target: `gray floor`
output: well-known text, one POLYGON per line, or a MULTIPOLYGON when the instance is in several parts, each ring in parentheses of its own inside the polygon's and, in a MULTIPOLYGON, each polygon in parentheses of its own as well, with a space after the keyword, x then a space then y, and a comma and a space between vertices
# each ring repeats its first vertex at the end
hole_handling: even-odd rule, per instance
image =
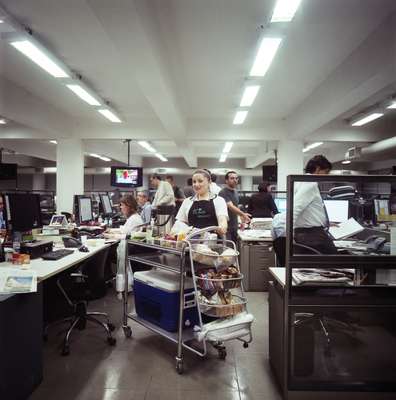
POLYGON ((256 317, 253 327, 254 340, 248 349, 244 349, 240 342, 227 342, 228 358, 224 361, 217 359, 217 351, 211 350, 207 358, 203 359, 189 352, 185 352, 185 372, 182 376, 177 374, 174 367, 175 345, 131 321, 133 335, 132 339, 125 339, 121 326, 122 312, 122 304, 115 296, 112 290, 105 298, 90 303, 90 310, 107 310, 116 326, 115 336, 118 344, 113 348, 107 345, 100 327, 90 325, 85 331, 77 331, 72 338, 70 356, 61 357, 59 350, 62 336, 57 335, 57 329, 50 330, 49 340, 44 347, 44 380, 29 400, 129 400, 208 399, 241 400, 281 400, 280 395, 268 363, 268 312, 267 295, 263 293, 249 293, 249 309, 256 317))

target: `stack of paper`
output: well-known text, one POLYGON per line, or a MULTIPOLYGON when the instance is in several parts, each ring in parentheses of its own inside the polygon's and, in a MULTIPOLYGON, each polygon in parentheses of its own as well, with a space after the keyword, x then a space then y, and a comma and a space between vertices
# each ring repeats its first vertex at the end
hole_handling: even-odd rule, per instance
POLYGON ((348 220, 341 223, 337 226, 333 227, 333 226, 329 228, 329 233, 331 234, 333 238, 337 240, 349 237, 354 235, 364 230, 364 226, 363 228, 354 218, 349 218, 348 220))

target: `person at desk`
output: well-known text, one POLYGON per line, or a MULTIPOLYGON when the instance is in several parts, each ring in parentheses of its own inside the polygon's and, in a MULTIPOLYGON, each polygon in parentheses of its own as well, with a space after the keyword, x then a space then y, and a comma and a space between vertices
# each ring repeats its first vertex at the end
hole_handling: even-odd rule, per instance
POLYGON ((219 227, 217 231, 219 235, 225 235, 227 231, 228 212, 226 203, 224 199, 210 192, 210 185, 211 179, 210 175, 207 171, 199 169, 194 172, 192 179, 193 189, 195 193, 194 196, 186 198, 183 202, 176 217, 176 221, 178 221, 194 227, 200 229, 212 226, 217 226, 219 227))
POLYGON ((153 174, 150 178, 150 183, 153 188, 157 189, 152 204, 152 208, 156 208, 160 206, 175 206, 175 198, 172 186, 167 182, 162 180, 161 176, 157 174, 153 174))
POLYGON ((120 201, 120 205, 121 213, 127 218, 126 223, 118 228, 114 229, 108 229, 104 234, 105 238, 116 239, 124 239, 128 235, 138 230, 139 226, 143 224, 143 220, 137 211, 138 209, 138 205, 136 199, 131 195, 127 195, 122 197, 120 201))
POLYGON ((145 191, 141 191, 137 193, 137 202, 139 206, 140 211, 140 215, 143 221, 143 223, 147 224, 150 223, 151 219, 151 204, 148 199, 148 195, 145 191))
POLYGON ((249 199, 248 207, 248 211, 252 216, 254 218, 265 218, 272 217, 279 212, 278 210, 272 196, 269 192, 268 189, 270 185, 268 182, 261 182, 258 186, 259 193, 254 193, 249 199))
MULTIPOLYGON (((329 222, 324 203, 317 182, 296 182, 294 189, 293 220, 294 232, 294 241, 298 244, 305 245, 317 250, 322 254, 337 254, 337 250, 328 232, 329 222)), ((333 165, 322 155, 316 155, 307 162, 305 169, 306 174, 321 175, 328 175, 333 165)))

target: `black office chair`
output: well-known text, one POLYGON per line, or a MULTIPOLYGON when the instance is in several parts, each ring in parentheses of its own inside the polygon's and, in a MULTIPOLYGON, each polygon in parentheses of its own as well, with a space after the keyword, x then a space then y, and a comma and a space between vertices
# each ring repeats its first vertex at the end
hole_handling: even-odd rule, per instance
MULTIPOLYGON (((349 322, 345 322, 340 320, 329 317, 319 311, 315 313, 295 313, 296 320, 294 322, 295 327, 303 326, 307 324, 313 324, 317 323, 325 338, 326 344, 324 351, 324 355, 331 356, 331 337, 329 333, 329 328, 336 329, 346 335, 355 339, 355 335, 358 329, 349 322)), ((295 242, 293 244, 294 254, 321 254, 319 251, 311 247, 295 242)), ((346 314, 344 313, 339 317, 346 318, 346 314)), ((336 295, 339 295, 338 290, 336 295)))
POLYGON ((49 326, 62 323, 70 323, 64 338, 61 354, 65 356, 70 353, 70 338, 71 334, 76 327, 80 330, 85 329, 87 320, 103 327, 107 335, 107 343, 113 347, 116 343, 116 339, 112 337, 112 331, 116 328, 110 321, 107 313, 94 311, 87 311, 88 301, 94 298, 98 298, 98 290, 105 288, 104 271, 108 250, 106 249, 90 259, 80 267, 79 271, 68 274, 60 275, 56 283, 65 300, 72 310, 72 315, 46 326, 44 332, 44 338, 47 338, 49 326), (96 317, 103 317, 106 322, 102 321, 96 317))

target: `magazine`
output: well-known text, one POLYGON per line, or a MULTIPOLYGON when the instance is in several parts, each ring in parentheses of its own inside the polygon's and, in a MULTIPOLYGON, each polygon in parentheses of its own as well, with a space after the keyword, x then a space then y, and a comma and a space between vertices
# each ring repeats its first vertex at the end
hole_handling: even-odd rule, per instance
POLYGON ((15 268, 0 268, 0 294, 23 293, 31 293, 37 291, 37 275, 35 271, 29 270, 23 270, 15 268))

